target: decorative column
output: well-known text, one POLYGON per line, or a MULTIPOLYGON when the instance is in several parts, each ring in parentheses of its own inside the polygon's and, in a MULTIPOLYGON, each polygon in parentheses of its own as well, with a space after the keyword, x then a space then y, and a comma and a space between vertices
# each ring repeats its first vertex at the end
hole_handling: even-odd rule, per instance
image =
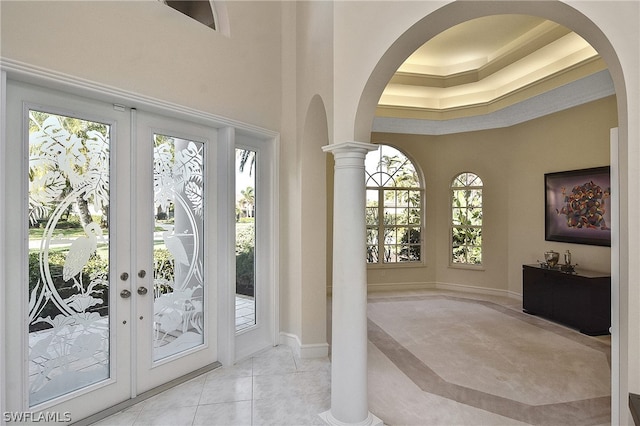
POLYGON ((331 409, 319 415, 328 425, 382 425, 382 421, 368 412, 367 389, 367 306, 365 200, 365 157, 367 152, 377 148, 371 143, 346 142, 323 147, 323 151, 333 153, 335 160, 334 181, 333 237, 332 337, 331 350, 331 409))

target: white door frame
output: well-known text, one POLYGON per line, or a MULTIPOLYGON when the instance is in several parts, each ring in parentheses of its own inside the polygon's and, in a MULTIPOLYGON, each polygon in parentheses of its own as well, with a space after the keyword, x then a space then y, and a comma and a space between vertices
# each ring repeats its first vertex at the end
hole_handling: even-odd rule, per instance
MULTIPOLYGON (((278 210, 277 172, 278 168, 276 150, 277 144, 268 139, 237 131, 234 136, 234 145, 233 150, 234 160, 230 163, 236 165, 235 148, 256 151, 257 159, 255 174, 256 212, 255 220, 256 240, 255 276, 254 287, 256 315, 256 325, 235 333, 234 354, 235 361, 241 360, 260 350, 279 343, 278 274, 277 264, 278 260, 278 210)), ((235 261, 232 265, 232 294, 235 299, 235 261)), ((235 179, 229 191, 233 197, 235 207, 235 179)), ((235 213, 231 225, 235 237, 235 213)), ((231 173, 234 179, 236 173, 231 173)))
MULTIPOLYGON (((119 282, 117 278, 121 271, 129 271, 128 244, 127 220, 118 225, 115 220, 110 228, 110 282, 114 284, 109 287, 110 310, 109 325, 109 378, 39 403, 30 407, 28 384, 29 367, 27 361, 25 336, 29 335, 26 323, 28 295, 26 291, 9 293, 2 303, 7 303, 3 325, 7 340, 18 347, 4 360, 7 371, 5 386, 9 386, 13 392, 6 392, 5 402, 12 412, 55 410, 59 413, 66 412, 73 406, 78 408, 76 413, 70 413, 72 420, 78 420, 109 404, 116 404, 128 398, 130 389, 129 382, 116 379, 127 376, 131 366, 127 351, 130 344, 130 326, 119 326, 130 322, 130 303, 117 297, 119 282), (72 397, 76 402, 70 403, 72 397), (14 315, 11 321, 9 315, 14 315)), ((118 149, 118 144, 126 143, 127 136, 123 133, 129 125, 127 113, 113 110, 109 104, 63 94, 57 91, 17 82, 8 85, 7 90, 15 91, 13 102, 2 119, 15 125, 6 130, 14 144, 5 147, 5 153, 11 152, 13 157, 2 166, 2 182, 14 182, 10 191, 5 191, 4 203, 16 203, 10 214, 3 215, 4 224, 7 228, 2 240, 10 257, 9 268, 3 271, 5 281, 11 277, 19 283, 26 282, 27 260, 25 256, 28 249, 27 245, 26 182, 28 138, 24 133, 27 123, 27 111, 32 109, 104 123, 110 125, 110 157, 109 172, 111 176, 127 182, 130 169, 125 149, 118 149)), ((128 191, 121 191, 113 179, 109 198, 114 211, 128 211, 128 191)))
MULTIPOLYGON (((0 212, 6 211, 5 198, 5 184, 6 180, 4 174, 6 157, 5 153, 6 139, 6 96, 7 74, 3 69, 0 73, 0 212)), ((0 303, 0 377, 6 377, 5 356, 6 352, 5 323, 5 308, 4 303, 0 303)), ((6 412, 6 396, 5 385, 0 385, 0 413, 6 412)), ((6 292, 6 279, 4 273, 0 273, 0 301, 6 300, 5 296, 6 292)), ((0 271, 6 271, 5 260, 6 256, 4 244, 0 244, 0 271)), ((0 219, 0 241, 5 241, 6 231, 5 221, 0 219)), ((0 421, 0 425, 4 426, 7 422, 3 415, 0 421)))

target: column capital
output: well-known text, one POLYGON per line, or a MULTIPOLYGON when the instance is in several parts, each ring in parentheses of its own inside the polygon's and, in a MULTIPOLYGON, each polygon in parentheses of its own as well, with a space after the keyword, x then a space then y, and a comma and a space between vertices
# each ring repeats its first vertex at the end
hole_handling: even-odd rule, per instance
POLYGON ((356 153, 365 155, 370 151, 376 150, 378 147, 378 145, 363 142, 351 141, 327 145, 321 148, 325 152, 330 152, 334 154, 334 156, 338 156, 342 154, 352 153, 356 153))

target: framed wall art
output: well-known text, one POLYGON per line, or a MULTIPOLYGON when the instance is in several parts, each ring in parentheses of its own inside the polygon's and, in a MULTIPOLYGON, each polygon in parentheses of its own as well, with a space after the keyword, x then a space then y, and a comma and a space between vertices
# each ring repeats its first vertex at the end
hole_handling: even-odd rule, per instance
POLYGON ((581 244, 604 246, 611 246, 611 239, 610 220, 611 216, 610 193, 610 166, 551 173, 545 174, 545 240, 581 244))

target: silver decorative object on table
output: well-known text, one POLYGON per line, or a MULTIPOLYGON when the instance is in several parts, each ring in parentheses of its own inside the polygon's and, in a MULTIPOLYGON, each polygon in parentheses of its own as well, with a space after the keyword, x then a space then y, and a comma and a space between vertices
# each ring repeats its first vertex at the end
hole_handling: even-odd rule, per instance
POLYGON ((559 260, 559 253, 552 250, 551 250, 544 253, 546 264, 549 268, 555 268, 559 260))

